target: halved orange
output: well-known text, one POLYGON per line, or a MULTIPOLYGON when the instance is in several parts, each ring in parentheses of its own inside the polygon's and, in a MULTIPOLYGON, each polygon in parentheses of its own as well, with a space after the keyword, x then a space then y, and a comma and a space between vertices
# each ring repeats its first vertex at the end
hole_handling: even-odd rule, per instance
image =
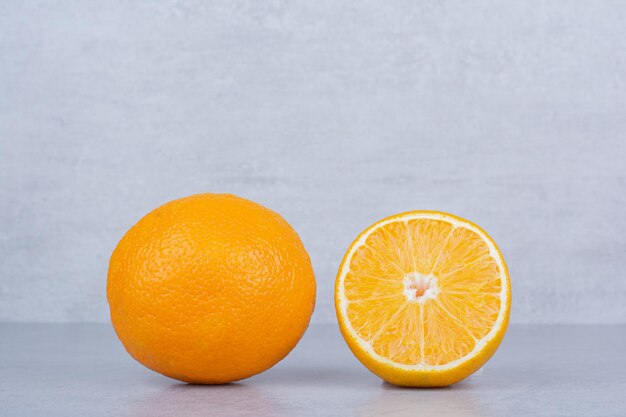
POLYGON ((495 352, 503 338, 510 317, 511 289, 506 264, 495 242, 478 226, 466 220, 447 213, 430 211, 413 211, 385 218, 363 231, 350 246, 340 266, 335 287, 335 306, 342 334, 353 353, 367 368, 386 381, 397 385, 427 387, 451 385, 465 378, 480 368, 495 352))

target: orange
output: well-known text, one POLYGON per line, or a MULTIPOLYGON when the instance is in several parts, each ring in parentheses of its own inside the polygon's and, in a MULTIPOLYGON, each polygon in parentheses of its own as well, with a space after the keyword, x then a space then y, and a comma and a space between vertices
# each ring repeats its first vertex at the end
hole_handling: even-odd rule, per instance
POLYGON ((278 214, 256 203, 233 195, 219 194, 199 194, 169 202, 146 215, 125 234, 111 256, 108 274, 107 291, 112 323, 119 338, 131 356, 147 367, 172 378, 191 383, 212 384, 225 383, 249 377, 270 368, 287 355, 300 339, 307 327, 314 308, 316 285, 310 259, 300 239, 292 227, 278 214))
POLYGON ((462 380, 480 368, 495 352, 504 336, 509 320, 511 297, 510 283, 506 264, 495 242, 477 225, 447 213, 427 211, 412 211, 383 219, 362 232, 351 245, 340 266, 335 286, 335 305, 341 331, 350 349, 365 366, 384 380, 397 385, 424 387, 446 386, 462 380))

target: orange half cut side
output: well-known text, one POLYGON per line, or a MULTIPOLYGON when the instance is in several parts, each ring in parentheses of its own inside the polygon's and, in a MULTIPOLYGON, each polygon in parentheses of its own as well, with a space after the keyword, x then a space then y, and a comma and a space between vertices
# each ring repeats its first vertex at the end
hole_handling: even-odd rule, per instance
POLYGON ((502 340, 508 324, 511 298, 510 282, 506 265, 497 245, 481 228, 470 222, 447 213, 426 211, 414 211, 386 218, 371 226, 358 236, 344 257, 336 280, 335 303, 341 331, 353 353, 373 372, 389 382, 407 386, 444 386, 460 381, 481 367, 493 354, 502 340))

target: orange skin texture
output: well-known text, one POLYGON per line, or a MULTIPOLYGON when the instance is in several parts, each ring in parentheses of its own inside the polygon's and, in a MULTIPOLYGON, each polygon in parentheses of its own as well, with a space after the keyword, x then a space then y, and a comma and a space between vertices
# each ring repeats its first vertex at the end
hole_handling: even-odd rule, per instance
POLYGON ((264 371, 285 357, 299 341, 308 326, 315 302, 316 284, 310 259, 299 237, 291 226, 279 214, 248 200, 228 194, 199 194, 169 202, 146 215, 124 235, 111 256, 107 284, 107 295, 113 327, 127 351, 138 361, 154 371, 188 383, 219 384, 243 379, 264 371))

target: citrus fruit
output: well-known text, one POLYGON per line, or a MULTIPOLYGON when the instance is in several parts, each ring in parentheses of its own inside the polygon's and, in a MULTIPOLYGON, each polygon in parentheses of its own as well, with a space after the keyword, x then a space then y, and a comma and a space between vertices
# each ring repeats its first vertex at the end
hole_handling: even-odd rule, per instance
POLYGON ((119 338, 128 352, 138 361, 153 370, 184 382, 210 384, 225 383, 249 377, 270 368, 288 354, 300 339, 308 325, 314 307, 316 286, 310 259, 300 239, 292 227, 278 214, 256 203, 233 195, 219 194, 199 194, 169 202, 146 215, 125 234, 111 256, 108 273, 107 291, 112 323, 119 338))
POLYGON ((502 340, 508 324, 511 298, 510 283, 506 264, 494 241, 477 225, 447 213, 427 211, 412 211, 383 219, 363 231, 350 246, 340 266, 335 287, 335 306, 342 334, 353 353, 371 371, 388 382, 404 386, 430 387, 450 385, 463 379, 481 367, 494 353, 502 340))

